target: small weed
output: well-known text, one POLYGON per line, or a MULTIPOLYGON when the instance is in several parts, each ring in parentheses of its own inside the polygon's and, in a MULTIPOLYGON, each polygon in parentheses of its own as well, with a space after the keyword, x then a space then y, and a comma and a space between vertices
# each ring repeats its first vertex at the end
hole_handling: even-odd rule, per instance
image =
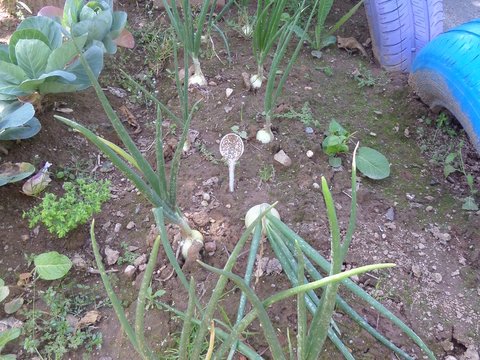
POLYGON ((478 211, 478 206, 475 201, 474 196, 479 192, 473 188, 473 176, 469 173, 467 174, 466 172, 462 154, 463 140, 459 144, 457 152, 451 153, 447 156, 445 161, 444 172, 445 178, 449 176, 452 173, 456 171, 463 173, 467 180, 467 182, 470 188, 470 195, 463 200, 465 201, 462 207, 463 210, 472 211, 478 211), (456 159, 457 165, 455 162, 456 159))
POLYGON ((128 249, 128 245, 124 242, 122 242, 121 245, 121 247, 124 251, 124 255, 123 257, 119 257, 117 261, 118 264, 121 265, 124 263, 127 263, 133 265, 134 261, 139 257, 139 255, 133 252, 128 249))
POLYGON ((92 165, 93 159, 86 160, 79 158, 75 156, 72 156, 73 160, 65 164, 61 164, 55 169, 54 174, 57 179, 70 180, 74 180, 77 178, 86 178, 90 175, 88 170, 92 165))
POLYGON ((170 132, 173 136, 174 135, 176 134, 177 124, 173 122, 172 122, 169 127, 170 132))
POLYGON ((235 125, 236 126, 232 126, 231 129, 235 134, 239 135, 242 139, 248 139, 246 131, 239 131, 239 126, 235 125))
POLYGON ((212 164, 217 165, 218 163, 218 162, 215 158, 215 157, 211 152, 207 150, 204 144, 199 145, 201 144, 198 142, 194 144, 198 147, 200 147, 200 151, 204 158, 212 163, 212 164))
POLYGON ((165 294, 165 290, 159 289, 161 290, 157 290, 153 295, 152 293, 152 289, 151 285, 147 288, 146 301, 145 310, 148 310, 154 306, 158 309, 162 309, 162 305, 158 302, 156 298, 159 298, 165 294))
POLYGON ((261 181, 266 182, 267 182, 274 176, 275 172, 273 165, 271 163, 268 167, 264 162, 262 162, 262 166, 263 168, 258 170, 260 177, 261 181))
POLYGON ((370 86, 372 87, 377 86, 384 86, 390 83, 390 79, 387 77, 388 71, 383 71, 380 76, 374 77, 370 70, 365 67, 360 63, 358 68, 360 75, 355 75, 354 78, 358 83, 358 87, 363 88, 361 87, 370 86))
POLYGON ((100 349, 102 342, 102 334, 93 332, 95 328, 90 325, 75 332, 73 327, 69 322, 69 317, 82 317, 92 305, 97 308, 103 303, 98 301, 100 297, 95 295, 95 291, 84 285, 76 284, 74 279, 69 285, 62 284, 49 288, 44 292, 33 293, 46 304, 48 310, 44 311, 36 309, 27 311, 22 314, 26 317, 23 326, 23 331, 26 335, 24 343, 24 348, 27 353, 40 355, 47 359, 59 359, 69 352, 84 347, 85 351, 83 355, 83 359, 88 359, 94 348, 100 349))
POLYGON ((320 128, 321 124, 318 120, 314 119, 310 108, 309 101, 305 102, 301 110, 301 113, 296 112, 294 109, 290 109, 290 111, 282 115, 274 115, 274 117, 286 118, 287 119, 299 118, 303 125, 307 127, 312 125, 315 127, 320 128))
POLYGON ((330 77, 334 75, 334 74, 330 66, 321 67, 317 66, 316 68, 315 66, 315 70, 319 70, 324 72, 326 75, 330 77))

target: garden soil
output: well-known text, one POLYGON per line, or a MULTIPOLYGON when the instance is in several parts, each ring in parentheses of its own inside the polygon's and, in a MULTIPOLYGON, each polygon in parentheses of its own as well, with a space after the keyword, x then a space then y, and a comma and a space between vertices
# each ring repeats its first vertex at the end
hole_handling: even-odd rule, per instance
MULTIPOLYGON (((223 41, 214 33, 213 41, 216 53, 204 51, 201 65, 210 85, 189 90, 190 103, 201 99, 191 123, 192 147, 182 156, 178 180, 178 206, 193 227, 201 231, 210 251, 201 251, 202 261, 221 269, 245 229, 244 216, 253 205, 278 202, 277 208, 283 221, 329 260, 330 255, 329 225, 320 185, 323 176, 331 188, 342 235, 345 234, 350 215, 351 161, 355 141, 381 151, 391 163, 390 176, 383 180, 371 180, 359 173, 358 186, 357 227, 343 268, 348 269, 374 263, 393 262, 397 267, 365 274, 353 279, 417 333, 440 360, 448 355, 467 360, 467 351, 476 352, 480 343, 480 213, 462 210, 463 199, 471 193, 465 176, 457 171, 445 179, 443 173, 444 158, 464 141, 462 152, 466 172, 473 175, 475 190, 480 181, 479 157, 454 118, 448 126, 436 129, 437 118, 408 88, 407 75, 386 72, 372 61, 372 50, 366 46, 368 57, 331 46, 324 50, 320 59, 310 56, 311 49, 305 44, 294 64, 275 109, 273 130, 276 140, 265 146, 254 139, 257 130, 263 126, 264 87, 256 93, 245 90, 241 72, 253 72, 256 67, 250 40, 245 40, 225 21, 219 25, 227 33, 232 62, 230 66, 223 41), (228 167, 221 160, 219 141, 234 126, 245 132, 245 151, 235 169, 235 190, 231 193, 228 186, 228 167), (333 118, 352 134, 349 153, 341 155, 342 167, 333 170, 321 145, 329 124, 333 118), (282 149, 291 159, 291 166, 285 166, 274 160, 274 155, 282 149), (373 79, 374 86, 363 86, 359 80, 373 79), (286 117, 293 110, 304 117, 286 117)), ((48 95, 36 114, 42 125, 41 132, 31 139, 1 144, 9 153, 1 155, 2 161, 31 162, 39 170, 47 160, 51 165, 52 181, 46 191, 62 197, 64 178, 69 176, 111 180, 111 199, 95 215, 95 235, 103 255, 106 246, 126 255, 122 243, 137 247, 136 254, 149 254, 154 236, 152 207, 98 149, 81 135, 54 118, 54 115, 67 116, 119 146, 121 144, 92 88, 73 94, 48 95), (67 108, 74 110, 67 114, 55 110, 67 108), (60 179, 56 175, 63 171, 65 177, 60 179)), ((24 257, 54 250, 71 258, 82 259, 87 267, 95 267, 88 222, 59 239, 42 225, 31 228, 23 213, 40 204, 43 195, 28 197, 21 192, 22 181, 0 187, 0 277, 12 288, 8 300, 22 296, 26 299, 23 310, 31 309, 34 292, 74 281, 94 288, 104 301, 106 296, 99 274, 88 272, 80 260, 62 282, 36 281, 36 286, 18 284, 18 275, 32 270, 24 257)), ((139 43, 139 35, 155 21, 159 25, 168 23, 165 14, 143 2, 118 4, 120 10, 128 11, 128 25, 137 36, 135 49, 119 49, 117 54, 108 58, 99 79, 114 109, 123 121, 132 138, 151 164, 155 164, 154 148, 155 107, 141 100, 120 72, 120 68, 158 93, 158 98, 179 116, 179 103, 171 73, 175 71, 171 57, 165 63, 150 60, 146 42, 139 43), (128 95, 121 99, 108 90, 122 87, 128 95), (124 105, 138 124, 135 126, 120 109, 124 105)), ((341 338, 356 359, 395 359, 395 354, 377 342, 338 308, 333 318, 341 333, 341 338)), ((145 337, 153 351, 161 356, 176 348, 182 321, 170 312, 152 307, 145 313, 145 337)), ((93 350, 92 359, 134 359, 139 358, 128 341, 112 308, 100 307, 101 320, 95 326, 103 334, 101 350, 93 350)), ((426 358, 407 336, 369 306, 340 286, 340 295, 372 326, 415 359, 426 358)), ((185 312, 188 294, 174 274, 162 248, 156 261, 152 292, 162 289, 166 292, 159 300, 185 312)), ((127 264, 116 264, 107 268, 128 318, 133 322, 137 295, 143 273, 137 271, 131 278, 123 274, 127 264)), ((288 349, 287 328, 292 336, 297 331, 296 301, 281 301, 266 309, 284 349, 288 349)), ((198 298, 205 305, 218 278, 195 263, 182 267, 187 276, 194 276, 198 298)), ((283 273, 263 274, 252 287, 261 299, 292 287, 283 273)), ((361 43, 368 43, 369 33, 363 7, 336 34, 342 37, 353 37, 361 43)), ((231 322, 235 319, 241 291, 229 282, 219 304, 231 322)), ((165 156, 169 168, 173 150, 182 132, 166 116, 163 123, 165 156)), ((271 356, 257 321, 249 327, 245 342, 268 360, 271 356)), ((327 21, 330 27, 355 4, 352 1, 336 2, 327 21)), ((2 42, 19 22, 12 16, 1 17, 2 42)), ((19 359, 33 359, 33 354, 26 354, 20 343, 22 339, 8 345, 5 352, 17 354, 19 359)), ((248 241, 232 272, 243 276, 248 256, 248 241)), ((321 359, 342 359, 332 342, 327 341, 321 359)), ((170 240, 175 251, 178 228, 167 226, 170 240)), ((262 257, 273 259, 275 256, 266 240, 262 257)), ((227 11, 226 20, 237 21, 236 9, 227 11)), ((72 352, 65 359, 81 359, 83 351, 72 352)), ((219 308, 214 317, 226 321, 219 308)), ((21 313, 13 314, 20 322, 26 319, 21 313)), ((0 320, 7 317, 1 306, 0 320)), ((292 54, 296 37, 287 52, 292 54)))

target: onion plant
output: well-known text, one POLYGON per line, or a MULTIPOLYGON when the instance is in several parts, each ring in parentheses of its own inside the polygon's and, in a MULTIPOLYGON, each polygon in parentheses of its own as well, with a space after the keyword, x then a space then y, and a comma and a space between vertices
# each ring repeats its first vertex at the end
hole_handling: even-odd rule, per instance
MULTIPOLYGON (((266 121, 264 128, 257 132, 256 139, 263 143, 270 143, 273 139, 271 128, 272 111, 284 84, 303 43, 306 32, 303 32, 299 42, 286 67, 275 91, 274 90, 275 78, 282 59, 284 58, 290 38, 294 32, 302 11, 304 11, 305 0, 304 0, 299 9, 291 19, 284 27, 282 31, 277 32, 275 39, 278 37, 278 44, 273 58, 268 77, 265 95, 264 106, 264 110, 266 121)), ((254 50, 255 44, 259 39, 257 32, 257 28, 260 29, 264 26, 262 22, 267 20, 258 18, 254 37, 254 50)), ((318 0, 316 0, 313 8, 307 22, 306 29, 309 25, 318 4, 318 0)), ((269 24, 265 30, 272 32, 269 24)), ((256 59, 261 59, 255 52, 256 59)), ((262 46, 265 44, 265 40, 262 40, 262 46)), ((273 40, 269 46, 273 46, 273 40)), ((263 62, 262 64, 262 75, 263 73, 263 62)), ((261 35, 262 39, 266 35, 261 35)), ((260 64, 259 69, 260 72, 260 64)))
POLYGON ((276 41, 286 28, 286 24, 285 24, 279 28, 280 19, 286 4, 286 0, 268 1, 258 0, 256 16, 256 22, 253 34, 253 47, 255 59, 257 63, 257 73, 250 78, 252 89, 256 91, 260 88, 264 79, 264 64, 271 49, 276 41))
MULTIPOLYGON (((178 38, 184 47, 184 51, 188 53, 192 60, 194 68, 194 75, 190 77, 188 81, 189 85, 193 85, 206 86, 207 82, 201 69, 199 59, 200 47, 203 37, 202 33, 205 25, 208 9, 210 5, 210 1, 204 1, 198 18, 195 26, 190 4, 190 0, 183 0, 182 4, 183 12, 183 22, 176 6, 170 7, 167 0, 163 0, 164 5, 173 27, 178 38)), ((229 54, 228 44, 223 33, 213 21, 213 11, 215 7, 216 0, 211 3, 211 9, 208 24, 208 34, 213 27, 220 34, 226 45, 228 54, 229 54)), ((185 74, 187 71, 188 66, 185 66, 185 74)))
MULTIPOLYGON (((157 173, 153 169, 132 140, 108 101, 91 69, 77 46, 77 51, 103 107, 126 150, 119 149, 96 135, 85 127, 73 121, 61 116, 54 116, 59 120, 65 123, 81 133, 97 146, 124 175, 129 179, 154 207, 162 207, 166 218, 169 222, 178 225, 181 229, 185 245, 196 241, 203 242, 203 236, 197 231, 191 229, 188 223, 182 216, 176 204, 177 179, 182 148, 187 138, 189 125, 195 108, 199 101, 189 109, 188 98, 188 74, 185 75, 185 84, 181 85, 178 75, 178 63, 176 47, 174 53, 175 66, 177 70, 175 74, 181 107, 182 120, 177 117, 160 102, 143 88, 136 84, 147 96, 157 104, 156 141, 157 173), (184 129, 172 161, 169 178, 167 179, 163 153, 162 130, 162 109, 184 129), (138 168, 143 176, 138 175, 131 166, 138 168)), ((184 53, 184 63, 188 64, 188 55, 184 53)))
MULTIPOLYGON (((313 263, 319 266, 330 275, 338 273, 347 253, 353 234, 356 218, 356 162, 355 155, 358 145, 353 154, 352 169, 352 199, 350 220, 343 243, 340 243, 340 231, 332 198, 326 182, 322 178, 322 187, 328 214, 331 235, 332 249, 331 254, 332 264, 326 260, 304 240, 287 227, 278 217, 267 213, 265 224, 269 241, 286 274, 294 287, 309 283, 303 276, 304 265, 310 277, 316 281, 323 279, 318 270, 314 267, 313 263)), ((409 355, 394 345, 369 324, 358 314, 337 294, 338 284, 329 284, 319 299, 315 293, 310 291, 305 294, 305 305, 303 305, 303 299, 298 301, 299 306, 305 306, 313 316, 307 336, 301 334, 305 327, 303 312, 299 312, 299 327, 297 345, 301 350, 304 359, 317 359, 327 335, 347 359, 354 359, 333 330, 328 328, 328 323, 333 312, 333 305, 337 305, 363 328, 379 341, 405 359, 412 359, 409 355), (300 319, 303 325, 300 327, 300 319)), ((346 278, 339 283, 345 286, 354 294, 362 299, 406 333, 425 353, 431 359, 435 359, 433 354, 418 336, 399 319, 352 281, 346 278)))

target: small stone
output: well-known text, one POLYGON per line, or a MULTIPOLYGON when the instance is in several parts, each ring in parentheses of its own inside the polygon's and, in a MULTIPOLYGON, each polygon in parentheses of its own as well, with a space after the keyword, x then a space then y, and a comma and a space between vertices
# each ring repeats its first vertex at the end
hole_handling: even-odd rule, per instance
POLYGON ((207 84, 210 86, 217 86, 217 83, 213 81, 211 81, 207 84))
POLYGON ((111 225, 111 221, 110 220, 108 221, 102 225, 102 229, 106 231, 111 225))
POLYGON ((192 215, 192 219, 195 224, 200 227, 202 227, 207 225, 210 223, 210 219, 206 211, 202 210, 203 211, 193 213, 192 215))
POLYGON ((427 206, 425 210, 428 212, 432 212, 433 211, 433 207, 431 206, 427 206))
POLYGON ((132 221, 131 221, 127 224, 126 228, 129 230, 133 229, 135 227, 135 223, 132 221))
POLYGON ((349 278, 355 283, 358 284, 359 280, 359 276, 358 275, 354 275, 349 278))
POLYGON ((390 207, 387 211, 385 215, 388 220, 393 221, 394 221, 395 215, 394 208, 392 207, 390 207))
POLYGON ((406 192, 406 196, 407 200, 411 201, 415 199, 415 195, 407 193, 406 192))
POLYGON ((133 280, 133 277, 135 273, 136 269, 133 265, 129 265, 125 268, 124 272, 125 276, 130 280, 133 280))
POLYGON ((208 206, 208 202, 204 200, 203 201, 202 199, 201 204, 203 207, 207 207, 208 206))
POLYGON ((205 251, 210 253, 211 252, 217 251, 216 250, 216 243, 214 242, 206 242, 204 246, 205 247, 205 251))
POLYGON ((85 260, 79 255, 77 254, 76 253, 72 259, 72 264, 77 268, 81 268, 83 269, 87 267, 85 260))
POLYGON ((314 132, 313 128, 309 127, 306 127, 305 132, 308 134, 313 134, 314 132))
POLYGON ((229 208, 230 210, 231 206, 230 204, 226 204, 225 206, 228 210, 229 208))
POLYGON ((227 114, 233 109, 233 106, 225 106, 224 109, 227 114))
POLYGON ((374 137, 378 136, 377 135, 376 133, 372 132, 371 132, 368 134, 374 137))
POLYGON ((436 199, 432 196, 425 196, 425 199, 430 202, 434 201, 436 199))
POLYGON ((210 195, 207 193, 203 193, 202 197, 204 201, 205 200, 206 201, 210 201, 210 195))
POLYGON ((226 97, 227 99, 232 95, 233 91, 233 89, 229 88, 227 88, 226 91, 226 97))
POLYGON ((116 223, 114 228, 114 232, 117 233, 121 230, 122 225, 120 223, 116 223))
POLYGON ((116 263, 119 257, 119 251, 114 250, 106 246, 105 250, 105 254, 107 257, 107 263, 108 265, 112 265, 116 263))
POLYGON ((144 269, 146 269, 148 265, 146 264, 141 264, 139 267, 139 271, 142 272, 146 270, 144 269))
POLYGON ((441 277, 443 276, 439 273, 433 273, 432 272, 431 277, 436 283, 441 283, 443 278, 441 277))
POLYGON ((437 330, 441 332, 445 330, 444 329, 443 325, 439 323, 438 325, 437 323, 437 330))
POLYGON ((306 152, 306 156, 309 158, 313 157, 314 154, 313 151, 309 150, 306 152))
POLYGON ((452 277, 458 276, 460 273, 458 269, 453 272, 451 274, 452 277))
POLYGON ((291 166, 292 165, 292 161, 288 155, 282 150, 281 150, 274 156, 274 160, 287 167, 291 166))
POLYGON ((29 240, 30 236, 28 235, 22 235, 21 238, 21 240, 25 242, 25 241, 29 240))
POLYGON ((316 189, 320 189, 320 185, 319 184, 315 182, 314 184, 313 182, 313 187, 316 189))
POLYGON ((310 91, 312 90, 312 87, 306 86, 305 85, 305 90, 310 91))
POLYGON ((146 263, 147 262, 147 258, 146 254, 143 254, 136 259, 135 259, 133 264, 135 267, 139 267, 141 265, 146 263))
POLYGON ((413 275, 418 278, 420 278, 422 274, 420 268, 420 266, 418 265, 413 265, 412 268, 413 275))
POLYGON ((122 217, 123 219, 124 215, 121 211, 117 211, 116 214, 117 217, 122 217))
POLYGON ((374 113, 377 115, 381 116, 383 113, 380 111, 374 110, 374 113))

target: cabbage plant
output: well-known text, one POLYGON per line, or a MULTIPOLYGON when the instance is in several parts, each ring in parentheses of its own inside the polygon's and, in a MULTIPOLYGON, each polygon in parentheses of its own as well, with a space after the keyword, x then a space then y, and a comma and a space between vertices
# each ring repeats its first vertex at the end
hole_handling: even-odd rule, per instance
POLYGON ((63 28, 65 35, 70 38, 71 36, 75 37, 87 35, 87 39, 84 45, 86 49, 96 46, 100 47, 105 53, 111 54, 115 54, 118 46, 133 48, 134 44, 133 36, 125 27, 127 18, 127 14, 122 11, 113 12, 113 0, 99 1, 71 0, 67 0, 63 9, 52 6, 46 6, 39 11, 38 15, 47 17, 52 19, 59 23, 63 28))
MULTIPOLYGON (((44 94, 70 92, 86 89, 91 83, 79 59, 73 61, 77 56, 75 45, 71 39, 63 43, 62 29, 51 19, 44 17, 31 17, 22 21, 12 36, 8 45, 0 45, 0 100, 14 100, 18 97, 24 97, 36 92, 43 98, 44 94)), ((97 46, 92 46, 83 55, 97 78, 103 66, 103 51, 97 46)), ((81 48, 86 44, 87 35, 75 38, 76 45, 81 48)))
POLYGON ((30 103, 22 103, 17 100, 12 102, 0 102, 0 140, 18 140, 30 138, 38 133, 41 127, 41 125, 38 119, 34 117, 35 111, 33 107, 30 103))

